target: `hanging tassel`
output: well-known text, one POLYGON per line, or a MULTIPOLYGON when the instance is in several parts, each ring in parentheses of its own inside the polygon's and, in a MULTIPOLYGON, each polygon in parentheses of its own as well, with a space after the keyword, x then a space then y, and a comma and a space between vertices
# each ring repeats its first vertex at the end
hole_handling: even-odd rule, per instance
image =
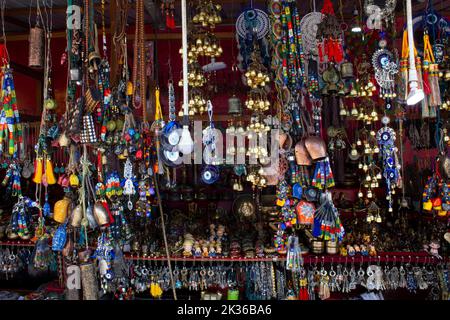
POLYGON ((15 147, 16 147, 14 139, 14 133, 10 131, 9 134, 9 142, 8 149, 9 155, 13 156, 15 152, 15 147))
POLYGON ((434 63, 430 64, 430 75, 431 95, 431 100, 430 105, 434 107, 439 107, 442 103, 440 90, 439 83, 439 74, 438 65, 434 63))
MULTIPOLYGON (((416 57, 416 68, 418 76, 418 87, 424 90, 425 91, 422 71, 422 65, 420 57, 416 57)), ((421 103, 422 113, 422 118, 426 118, 430 117, 430 111, 429 109, 427 96, 425 96, 425 100, 424 98, 421 103)))
POLYGON ((32 180, 37 184, 41 184, 42 183, 43 169, 43 159, 41 158, 36 158, 34 164, 34 176, 32 180))
POLYGON ((45 167, 46 180, 47 184, 52 185, 56 183, 56 178, 54 174, 53 166, 51 161, 48 157, 46 160, 46 169, 45 167))
POLYGON ((409 51, 407 32, 406 28, 403 32, 402 47, 401 57, 400 62, 400 68, 401 80, 399 88, 400 96, 402 100, 406 101, 408 94, 408 79, 409 51))

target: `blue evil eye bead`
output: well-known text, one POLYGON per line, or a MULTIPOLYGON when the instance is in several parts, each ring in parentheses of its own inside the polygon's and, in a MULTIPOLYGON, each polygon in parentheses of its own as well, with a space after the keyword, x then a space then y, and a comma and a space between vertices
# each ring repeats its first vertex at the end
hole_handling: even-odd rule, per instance
POLYGON ((49 217, 51 213, 51 208, 49 203, 47 202, 46 201, 43 207, 43 213, 45 217, 49 217))
POLYGON ((397 176, 396 171, 393 169, 386 169, 386 177, 390 180, 395 180, 397 176))
POLYGON ((393 166, 394 164, 394 159, 391 157, 389 157, 385 160, 387 165, 389 166, 393 166))
POLYGON ((202 171, 201 178, 202 176, 202 181, 206 184, 212 184, 216 182, 219 178, 220 176, 218 168, 215 166, 206 166, 202 171))
POLYGON ((113 273, 110 271, 108 271, 105 275, 105 277, 107 280, 111 280, 113 277, 113 273))
POLYGON ((281 229, 284 230, 286 229, 286 224, 283 222, 281 225, 281 229))
POLYGON ((293 197, 299 199, 301 199, 303 192, 303 190, 301 186, 297 183, 293 186, 293 197))
POLYGON ((133 128, 130 128, 128 131, 128 132, 130 136, 134 136, 136 132, 135 131, 133 128))
POLYGON ((391 138, 391 136, 389 132, 385 132, 381 134, 381 140, 385 142, 389 141, 391 138))

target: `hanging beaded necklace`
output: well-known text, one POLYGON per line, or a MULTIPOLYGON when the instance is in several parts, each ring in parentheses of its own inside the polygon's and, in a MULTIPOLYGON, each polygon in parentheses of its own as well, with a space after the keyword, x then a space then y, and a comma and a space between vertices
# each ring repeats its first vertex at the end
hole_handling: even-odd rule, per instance
POLYGON ((144 0, 136 0, 136 28, 135 33, 134 54, 133 77, 133 106, 137 109, 143 106, 146 108, 146 78, 145 55, 145 50, 144 45, 145 41, 144 36, 144 0))
POLYGON ((8 139, 8 154, 14 158, 18 158, 18 148, 19 144, 22 140, 22 130, 17 103, 15 88, 12 72, 8 65, 4 66, 2 72, 2 89, 1 87, 2 108, 0 111, 0 157, 3 152, 3 141, 8 139))
POLYGON ((300 20, 296 4, 288 1, 283 1, 282 5, 283 5, 281 17, 281 21, 283 33, 282 38, 282 43, 283 47, 282 51, 283 57, 282 62, 283 68, 282 72, 284 85, 289 87, 291 89, 299 89, 303 84, 305 79, 304 64, 304 56, 302 46, 302 39, 300 27, 300 20))
POLYGON ((98 88, 102 94, 102 108, 100 103, 97 110, 97 118, 102 124, 100 137, 103 142, 106 140, 107 124, 110 119, 111 115, 110 114, 111 110, 110 110, 112 98, 112 94, 110 86, 110 66, 108 61, 107 52, 106 32, 105 25, 105 2, 106 1, 102 0, 102 24, 103 54, 103 58, 99 70, 98 84, 98 88))

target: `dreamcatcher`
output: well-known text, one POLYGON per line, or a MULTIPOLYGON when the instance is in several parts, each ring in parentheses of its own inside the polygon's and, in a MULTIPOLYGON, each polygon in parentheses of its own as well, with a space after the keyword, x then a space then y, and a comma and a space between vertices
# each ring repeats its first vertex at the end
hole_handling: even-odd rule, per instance
POLYGON ((238 58, 240 71, 246 70, 250 62, 250 56, 253 51, 254 43, 258 43, 260 50, 263 63, 268 68, 270 64, 270 56, 268 48, 268 43, 265 38, 269 31, 269 26, 270 24, 268 15, 262 10, 250 8, 241 13, 236 22, 236 36, 238 44, 239 54, 238 58))

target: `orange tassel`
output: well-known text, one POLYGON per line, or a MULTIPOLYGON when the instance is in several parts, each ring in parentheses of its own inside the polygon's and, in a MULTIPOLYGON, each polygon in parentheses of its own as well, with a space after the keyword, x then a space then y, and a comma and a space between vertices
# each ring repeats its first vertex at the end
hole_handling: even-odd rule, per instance
POLYGON ((41 184, 42 183, 43 169, 43 159, 41 158, 37 158, 34 163, 34 166, 35 172, 32 180, 37 184, 41 184))
POLYGON ((46 180, 49 185, 55 184, 56 182, 56 178, 54 174, 54 171, 52 163, 50 159, 46 159, 46 167, 45 172, 46 176, 46 180))

